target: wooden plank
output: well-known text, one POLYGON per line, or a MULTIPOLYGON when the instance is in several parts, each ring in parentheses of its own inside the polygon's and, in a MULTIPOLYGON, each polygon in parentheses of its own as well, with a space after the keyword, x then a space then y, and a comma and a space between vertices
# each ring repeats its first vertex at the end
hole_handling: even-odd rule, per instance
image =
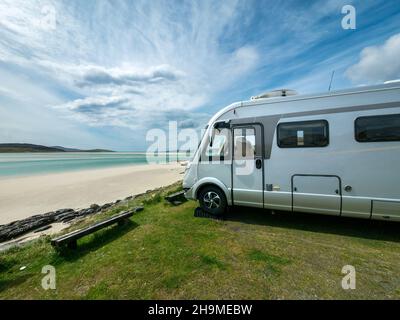
POLYGON ((183 191, 181 191, 179 192, 165 196, 165 200, 166 200, 171 203, 179 201, 179 202, 183 202, 187 201, 187 200, 184 195, 186 193, 183 191))
POLYGON ((78 239, 85 236, 93 233, 106 227, 120 222, 129 218, 133 216, 133 211, 127 211, 129 212, 124 212, 112 217, 112 218, 105 220, 83 229, 77 230, 67 234, 51 240, 51 244, 54 246, 59 246, 65 243, 74 242, 78 239))

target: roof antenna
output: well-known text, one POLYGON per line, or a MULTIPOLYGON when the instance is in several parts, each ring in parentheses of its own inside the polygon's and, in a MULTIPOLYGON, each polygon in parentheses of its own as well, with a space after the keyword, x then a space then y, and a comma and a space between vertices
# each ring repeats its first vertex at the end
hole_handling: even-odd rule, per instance
POLYGON ((328 89, 329 93, 331 90, 332 82, 334 77, 335 71, 334 69, 331 76, 329 87, 328 89))

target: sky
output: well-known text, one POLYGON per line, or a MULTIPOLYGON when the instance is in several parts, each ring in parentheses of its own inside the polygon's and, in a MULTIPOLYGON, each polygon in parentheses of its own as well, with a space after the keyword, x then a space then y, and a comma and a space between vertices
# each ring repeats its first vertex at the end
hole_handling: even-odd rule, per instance
POLYGON ((144 151, 150 143, 145 138, 150 129, 167 129, 169 121, 176 121, 179 129, 192 128, 199 131, 218 110, 236 101, 248 100, 253 95, 279 88, 290 88, 302 93, 327 92, 332 72, 336 71, 332 84, 332 90, 377 83, 400 78, 400 11, 399 0, 357 1, 344 0, 310 1, 228 0, 222 1, 194 0, 190 1, 106 0, 65 1, 37 0, 0 0, 0 143, 28 143, 84 148, 104 148, 122 151, 144 151), (351 4, 356 10, 356 29, 342 29, 342 7, 351 4))

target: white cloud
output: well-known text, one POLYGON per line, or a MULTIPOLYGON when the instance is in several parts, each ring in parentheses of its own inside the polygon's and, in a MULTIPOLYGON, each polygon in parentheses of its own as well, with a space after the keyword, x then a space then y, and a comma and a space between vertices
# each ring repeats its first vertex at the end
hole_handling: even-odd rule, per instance
POLYGON ((126 84, 131 84, 137 82, 153 82, 161 80, 175 80, 185 73, 183 73, 178 71, 168 65, 154 66, 148 70, 133 70, 118 68, 113 68, 109 69, 100 67, 88 67, 83 74, 82 85, 111 84, 121 85, 126 84))
POLYGON ((210 102, 216 94, 227 88, 255 68, 259 57, 258 49, 250 45, 243 45, 227 50, 218 42, 227 30, 234 31, 241 14, 242 4, 235 0, 224 3, 205 1, 184 4, 180 7, 171 6, 168 2, 158 2, 149 6, 147 1, 102 1, 88 7, 82 2, 68 1, 34 0, 28 4, 22 0, 6 0, 0 4, 0 21, 2 28, 0 34, 4 40, 0 44, 0 59, 7 63, 14 63, 42 74, 72 94, 73 99, 54 106, 62 115, 92 126, 105 126, 114 125, 135 129, 153 121, 155 113, 164 113, 192 111, 210 102), (42 19, 42 6, 54 6, 56 13, 56 30, 43 29, 37 22, 42 19), (142 122, 132 121, 140 114, 142 122))
POLYGON ((104 108, 111 108, 115 106, 121 106, 127 100, 117 96, 105 97, 107 96, 102 96, 98 97, 89 97, 82 99, 78 99, 57 107, 60 108, 65 108, 71 110, 71 111, 90 112, 96 113, 101 111, 104 108))
POLYGON ((400 33, 391 37, 382 45, 366 47, 361 52, 359 62, 351 67, 346 71, 346 75, 355 83, 374 83, 386 81, 398 78, 400 77, 400 33))
MULTIPOLYGON (((336 43, 336 28, 340 26, 340 10, 343 0, 330 0, 322 6, 317 2, 306 4, 287 2, 234 0, 220 1, 178 1, 179 5, 171 1, 125 0, 80 1, 68 0, 0 0, 0 77, 1 83, 0 96, 6 96, 1 107, 16 118, 25 116, 11 99, 36 106, 28 116, 39 120, 51 107, 59 128, 65 119, 90 132, 100 133, 106 138, 112 130, 119 133, 123 131, 126 137, 134 136, 140 143, 148 128, 165 127, 168 120, 177 120, 180 127, 197 127, 203 124, 212 113, 225 104, 262 92, 270 85, 274 87, 283 81, 308 92, 328 85, 331 71, 336 70, 344 70, 360 47, 350 46, 343 42, 336 43), (43 28, 43 9, 46 5, 54 7, 56 15, 56 28, 43 28), (332 40, 339 55, 329 52, 333 48, 317 47, 321 40, 326 43, 332 40), (333 61, 327 61, 327 56, 332 57, 333 61)), ((358 12, 366 11, 377 4, 364 4, 358 12)), ((47 128, 55 127, 55 122, 48 121, 47 128)))

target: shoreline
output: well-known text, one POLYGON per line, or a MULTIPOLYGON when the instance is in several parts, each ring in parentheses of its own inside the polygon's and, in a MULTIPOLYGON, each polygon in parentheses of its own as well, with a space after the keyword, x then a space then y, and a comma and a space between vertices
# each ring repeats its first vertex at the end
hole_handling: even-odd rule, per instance
MULTIPOLYGON (((123 164, 119 164, 88 168, 70 168, 65 170, 59 171, 35 172, 30 173, 26 174, 8 174, 0 175, 0 183, 4 180, 10 180, 28 178, 50 176, 57 175, 70 174, 84 172, 101 171, 105 170, 124 169, 136 167, 157 166, 173 165, 177 165, 184 169, 186 164, 190 161, 187 160, 180 160, 176 161, 164 162, 156 163, 158 162, 150 163, 141 163, 123 164)), ((42 160, 40 160, 33 160, 38 162, 42 160)))
POLYGON ((42 214, 63 208, 83 209, 95 203, 100 205, 153 189, 166 186, 176 182, 183 178, 184 167, 179 163, 160 164, 131 165, 97 169, 89 169, 59 173, 52 173, 40 175, 4 177, 0 178, 0 225, 30 217, 37 214, 42 214))

